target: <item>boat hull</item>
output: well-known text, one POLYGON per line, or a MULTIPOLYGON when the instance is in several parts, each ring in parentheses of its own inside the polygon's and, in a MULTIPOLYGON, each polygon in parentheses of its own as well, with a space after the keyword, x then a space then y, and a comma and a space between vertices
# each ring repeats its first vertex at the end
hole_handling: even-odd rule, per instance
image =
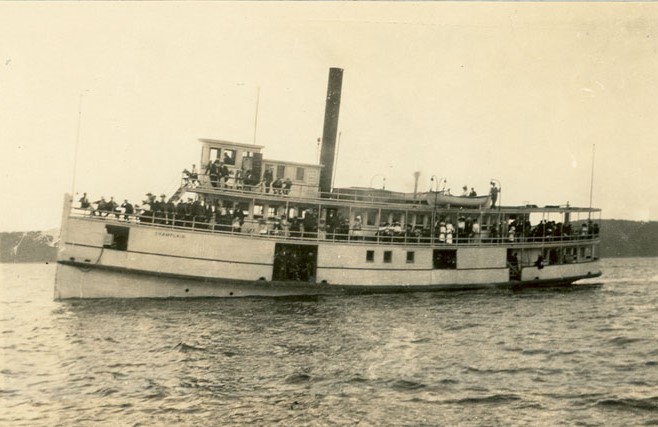
POLYGON ((260 280, 254 281, 219 278, 213 279, 107 267, 91 266, 63 261, 58 264, 56 277, 55 296, 56 300, 75 299, 123 298, 197 298, 280 297, 338 295, 354 295, 396 293, 449 291, 512 287, 537 287, 569 285, 580 279, 597 277, 602 274, 599 270, 585 276, 561 277, 491 283, 421 285, 366 285, 333 285, 318 283, 308 283, 260 280))
MULTIPOLYGON (((534 267, 530 264, 543 249, 539 246, 510 246, 503 243, 484 245, 478 242, 456 245, 391 241, 387 243, 362 240, 332 240, 318 236, 312 240, 243 232, 237 233, 139 223, 104 217, 64 215, 62 225, 55 288, 55 299, 84 298, 165 298, 330 295, 476 289, 505 286, 536 286, 550 284, 567 284, 583 278, 595 277, 600 274, 597 258, 587 258, 582 262, 534 267), (510 248, 521 249, 523 268, 520 275, 512 273, 506 260, 510 248)), ((594 245, 592 239, 575 245, 594 245)))

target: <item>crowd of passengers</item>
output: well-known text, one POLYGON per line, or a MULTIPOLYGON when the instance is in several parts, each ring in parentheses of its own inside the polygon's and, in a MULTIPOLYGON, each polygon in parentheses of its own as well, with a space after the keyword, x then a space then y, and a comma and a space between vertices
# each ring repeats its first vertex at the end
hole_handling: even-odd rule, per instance
MULTIPOLYGON (((589 220, 575 227, 571 224, 543 220, 533 227, 529 220, 521 221, 515 219, 508 223, 493 223, 488 228, 488 233, 483 233, 477 218, 460 215, 454 225, 448 216, 440 216, 435 223, 434 227, 408 224, 404 226, 398 221, 382 223, 375 231, 365 232, 361 216, 357 215, 352 223, 338 212, 330 209, 326 219, 320 218, 314 209, 310 208, 291 218, 284 214, 279 217, 258 220, 257 233, 263 235, 278 235, 297 238, 318 238, 334 240, 359 240, 393 242, 409 242, 426 243, 432 241, 445 244, 500 241, 511 242, 528 242, 552 240, 565 240, 590 237, 599 235, 599 225, 589 220)), ((103 197, 92 204, 85 193, 79 201, 81 208, 90 211, 91 215, 103 217, 112 216, 126 221, 224 231, 241 232, 246 218, 243 209, 227 209, 218 201, 213 202, 206 200, 188 198, 184 201, 173 198, 168 201, 163 193, 159 199, 150 192, 140 206, 131 204, 127 199, 119 206, 112 196, 108 201, 103 197)))
MULTIPOLYGON (((262 179, 249 170, 243 172, 240 168, 234 171, 229 169, 224 162, 218 160, 209 162, 205 170, 205 175, 207 175, 211 186, 215 188, 229 188, 239 190, 251 191, 253 190, 268 193, 288 195, 292 187, 292 182, 290 178, 280 178, 274 179, 272 169, 269 168, 264 171, 262 179)), ((187 186, 196 187, 201 185, 196 165, 193 164, 191 170, 183 169, 183 183, 187 186)))
POLYGON ((127 199, 119 206, 112 196, 109 201, 102 197, 97 201, 90 203, 85 192, 80 201, 80 208, 89 211, 92 216, 106 217, 110 216, 127 221, 165 225, 180 227, 190 227, 202 229, 207 229, 230 230, 239 232, 244 222, 244 212, 238 208, 230 210, 222 207, 217 203, 213 204, 205 201, 189 198, 185 200, 174 198, 167 200, 166 195, 162 194, 159 200, 153 193, 147 193, 141 205, 129 203, 127 199))

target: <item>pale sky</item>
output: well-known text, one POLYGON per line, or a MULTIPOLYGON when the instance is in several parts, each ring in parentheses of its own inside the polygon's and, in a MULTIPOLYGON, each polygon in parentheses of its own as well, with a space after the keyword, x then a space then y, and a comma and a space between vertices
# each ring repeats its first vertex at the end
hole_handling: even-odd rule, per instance
POLYGON ((257 93, 260 89, 256 143, 265 146, 264 157, 310 163, 317 162, 316 140, 321 134, 329 67, 344 68, 336 186, 380 186, 385 175, 387 189, 413 192, 413 171, 421 171, 419 190, 428 190, 431 176, 445 177, 454 194, 465 184, 484 194, 492 177, 502 182, 502 204, 559 204, 588 206, 593 145, 595 149, 593 205, 603 209, 603 218, 658 220, 658 3, 382 3, 128 2, 1 3, 0 8, 0 124, 2 209, 0 231, 45 230, 59 226, 63 194, 72 190, 80 95, 82 103, 75 192, 86 191, 94 201, 103 196, 140 202, 146 192, 171 194, 178 185, 181 170, 200 160, 200 137, 253 143, 257 93))

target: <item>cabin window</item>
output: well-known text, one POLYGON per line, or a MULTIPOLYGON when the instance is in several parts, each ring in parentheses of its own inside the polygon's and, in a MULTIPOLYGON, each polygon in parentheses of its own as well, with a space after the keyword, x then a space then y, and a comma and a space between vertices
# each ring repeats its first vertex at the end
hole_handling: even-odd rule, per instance
POLYGON ((236 150, 228 149, 224 149, 223 151, 223 155, 222 162, 227 165, 235 165, 236 157, 236 150))
POLYGON ((374 262, 374 250, 367 250, 366 253, 366 262, 370 262, 370 263, 374 262))
POLYGON ((255 204, 253 214, 254 218, 260 218, 263 216, 263 212, 264 208, 263 205, 261 205, 255 204))
POLYGON ((366 213, 366 223, 368 226, 372 226, 376 225, 377 214, 377 210, 368 210, 366 213))
POLYGON ((276 213, 277 208, 275 207, 268 207, 268 209, 267 214, 268 218, 272 218, 277 216, 277 211, 276 213))
POLYGON ((299 181, 304 181, 304 179, 305 173, 304 175, 305 169, 301 167, 297 167, 296 170, 296 180, 299 181))
POLYGON ((283 165, 278 165, 276 169, 276 177, 274 178, 280 179, 285 178, 285 166, 283 165))
POLYGON ((407 263, 415 263, 415 252, 413 251, 407 251, 406 260, 407 263))
POLYGON ((391 263, 392 261, 392 251, 384 251, 383 256, 383 262, 386 263, 391 263))
POLYGON ((433 250, 433 269, 456 269, 456 250, 433 250))

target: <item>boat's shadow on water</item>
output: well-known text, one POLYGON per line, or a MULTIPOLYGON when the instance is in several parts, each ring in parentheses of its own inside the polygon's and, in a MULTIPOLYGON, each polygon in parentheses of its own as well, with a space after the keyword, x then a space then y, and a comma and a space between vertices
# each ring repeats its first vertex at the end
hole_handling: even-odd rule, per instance
POLYGON ((597 291, 603 287, 605 283, 599 282, 594 282, 590 283, 586 283, 562 285, 516 285, 510 286, 507 290, 514 292, 520 292, 529 293, 533 292, 546 293, 560 293, 583 292, 592 292, 597 291))
POLYGON ((60 313, 67 312, 75 316, 97 315, 101 314, 130 315, 137 313, 161 312, 170 314, 195 312, 199 314, 228 313, 241 316, 256 313, 275 315, 315 315, 320 310, 323 314, 333 306, 377 306, 379 302, 388 302, 396 304, 407 304, 413 301, 430 299, 436 302, 461 300, 502 299, 521 296, 526 297, 555 297, 567 294, 584 294, 598 292, 605 284, 601 282, 565 285, 517 285, 484 289, 442 290, 427 292, 410 292, 357 295, 261 297, 225 298, 181 298, 159 299, 153 298, 64 300, 56 310, 60 313))

